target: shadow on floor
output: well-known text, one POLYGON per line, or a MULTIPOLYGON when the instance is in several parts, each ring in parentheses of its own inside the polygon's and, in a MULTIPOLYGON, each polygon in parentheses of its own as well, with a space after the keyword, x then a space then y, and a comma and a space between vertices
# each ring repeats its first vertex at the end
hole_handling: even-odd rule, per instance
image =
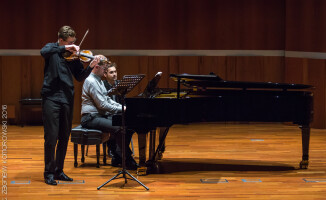
POLYGON ((180 172, 193 171, 287 171, 294 170, 297 169, 293 166, 288 165, 275 162, 256 161, 242 160, 232 160, 210 159, 200 159, 196 158, 192 159, 186 158, 177 158, 173 159, 165 159, 157 163, 157 169, 152 170, 153 173, 157 173, 164 174, 180 172))

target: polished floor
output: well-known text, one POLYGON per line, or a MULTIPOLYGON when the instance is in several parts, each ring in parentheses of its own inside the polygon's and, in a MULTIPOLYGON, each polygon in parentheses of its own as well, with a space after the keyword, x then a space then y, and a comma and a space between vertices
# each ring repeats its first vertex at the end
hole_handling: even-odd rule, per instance
MULTIPOLYGON (((309 169, 298 169, 302 154, 301 145, 301 130, 296 126, 277 124, 246 124, 202 123, 187 125, 176 125, 171 128, 166 141, 166 150, 160 163, 158 173, 145 176, 137 176, 136 171, 128 171, 149 188, 148 192, 136 182, 129 179, 126 185, 123 178, 112 181, 99 190, 97 188, 118 173, 119 169, 109 165, 96 167, 95 146, 90 146, 88 155, 83 165, 80 161, 80 152, 78 168, 74 168, 73 149, 73 143, 69 143, 65 166, 65 172, 75 180, 71 183, 61 182, 56 186, 45 185, 43 178, 43 126, 7 126, 8 138, 3 137, 2 147, 8 150, 3 152, 1 162, 2 168, 2 198, 13 199, 150 199, 274 199, 282 200, 287 199, 326 199, 326 130, 316 129, 311 129, 309 169)), ((138 160, 137 139, 136 134, 133 138, 135 149, 135 159, 138 160)))

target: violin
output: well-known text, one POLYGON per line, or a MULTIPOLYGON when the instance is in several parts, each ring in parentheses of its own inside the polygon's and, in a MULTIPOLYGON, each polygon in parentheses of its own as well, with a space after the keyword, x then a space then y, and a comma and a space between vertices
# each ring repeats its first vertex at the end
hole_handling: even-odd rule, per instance
MULTIPOLYGON (((72 61, 78 59, 79 59, 83 62, 88 62, 95 58, 90 50, 82 50, 84 51, 75 52, 73 53, 69 51, 65 51, 67 52, 63 53, 63 57, 68 61, 72 61)), ((79 47, 80 47, 89 31, 89 28, 85 33, 79 45, 79 47)), ((109 64, 110 62, 107 60, 102 60, 101 58, 99 65, 105 64, 109 64)))
MULTIPOLYGON (((96 57, 92 55, 94 54, 89 50, 82 50, 82 51, 75 53, 71 53, 70 51, 71 55, 64 58, 68 61, 70 61, 74 60, 79 59, 83 62, 89 62, 95 58, 96 57)), ((102 59, 101 59, 99 63, 99 65, 108 64, 110 64, 110 61, 102 59)))

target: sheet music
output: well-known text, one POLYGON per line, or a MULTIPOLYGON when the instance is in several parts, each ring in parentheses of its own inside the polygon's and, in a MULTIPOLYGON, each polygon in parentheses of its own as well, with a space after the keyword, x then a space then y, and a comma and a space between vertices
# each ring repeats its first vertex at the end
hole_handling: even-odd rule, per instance
POLYGON ((108 94, 111 95, 124 95, 130 92, 145 76, 144 74, 138 74, 136 75, 127 75, 123 76, 123 79, 116 85, 111 89, 109 90, 108 94))

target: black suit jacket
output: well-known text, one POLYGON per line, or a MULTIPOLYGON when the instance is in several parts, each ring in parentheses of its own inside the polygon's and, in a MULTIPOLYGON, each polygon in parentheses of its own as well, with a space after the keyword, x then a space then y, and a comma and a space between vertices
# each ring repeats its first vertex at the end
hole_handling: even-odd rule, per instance
POLYGON ((65 52, 65 46, 61 46, 57 43, 47 43, 41 50, 41 54, 45 60, 44 73, 44 77, 43 86, 41 92, 42 98, 46 98, 58 102, 72 104, 74 99, 74 87, 72 75, 76 78, 77 81, 83 81, 90 74, 92 70, 89 65, 85 70, 82 63, 78 60, 70 61, 66 61, 62 54, 65 52))
MULTIPOLYGON (((120 105, 122 101, 120 96, 114 95, 110 95, 111 98, 118 103, 120 103, 120 105)), ((113 86, 106 80, 103 81, 105 86, 108 92, 113 86)), ((117 85, 119 81, 117 79, 115 82, 115 85, 117 85)))

